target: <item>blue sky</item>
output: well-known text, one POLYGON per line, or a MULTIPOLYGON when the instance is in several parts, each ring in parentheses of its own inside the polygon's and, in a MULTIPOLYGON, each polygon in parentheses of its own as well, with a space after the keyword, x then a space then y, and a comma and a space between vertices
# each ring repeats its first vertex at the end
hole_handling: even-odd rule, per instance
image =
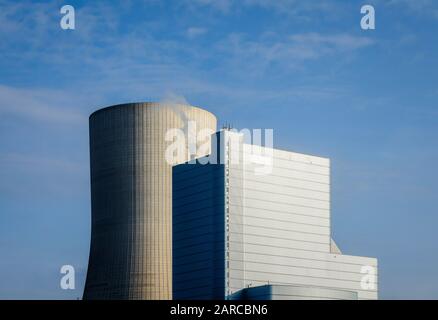
POLYGON ((407 298, 438 298, 438 168, 438 104, 438 3, 432 0, 344 1, 229 0, 155 1, 0 1, 0 298, 38 298, 73 299, 81 297, 88 259, 90 222, 88 115, 100 107, 123 102, 173 99, 206 108, 217 115, 221 124, 227 122, 239 128, 274 128, 274 146, 294 151, 330 157, 332 162, 332 220, 333 236, 344 253, 378 257, 379 263, 380 297, 388 299, 407 298), (61 290, 59 267, 69 263, 76 268, 77 290, 61 290), (363 31, 360 27, 360 6, 371 3, 376 9, 376 30, 363 31), (61 30, 59 8, 69 3, 76 8, 76 30, 61 30))

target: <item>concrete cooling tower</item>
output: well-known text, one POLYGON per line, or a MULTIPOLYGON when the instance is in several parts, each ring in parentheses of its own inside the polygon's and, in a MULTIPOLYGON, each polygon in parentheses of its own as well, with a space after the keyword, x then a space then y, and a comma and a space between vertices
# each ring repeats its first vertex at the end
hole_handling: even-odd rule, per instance
MULTIPOLYGON (((189 105, 145 102, 116 105, 101 109, 91 114, 89 121, 90 137, 91 191, 92 208, 91 243, 88 270, 83 299, 172 299, 172 163, 166 160, 166 150, 171 142, 166 141, 166 134, 173 129, 178 129, 187 134, 190 123, 192 129, 194 123, 196 132, 207 129, 216 132, 216 117, 208 111, 189 105)), ((173 163, 188 161, 185 156, 171 159, 173 163)), ((192 154, 195 158, 211 153, 209 149, 202 154, 192 154)), ((183 143, 182 148, 188 149, 187 143, 183 143)))

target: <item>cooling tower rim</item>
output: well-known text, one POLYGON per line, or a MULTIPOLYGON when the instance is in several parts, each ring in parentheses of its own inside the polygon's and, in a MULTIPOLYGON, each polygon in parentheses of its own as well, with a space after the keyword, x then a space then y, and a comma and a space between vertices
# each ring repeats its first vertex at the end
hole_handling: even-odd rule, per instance
POLYGON ((129 106, 132 105, 142 105, 148 107, 155 107, 158 105, 173 105, 180 106, 197 109, 204 112, 208 113, 216 119, 217 119, 215 115, 211 112, 205 109, 200 107, 182 103, 158 102, 160 101, 148 101, 144 102, 130 102, 117 104, 104 107, 101 108, 96 110, 90 114, 89 119, 91 120, 92 117, 98 113, 112 109, 129 106))

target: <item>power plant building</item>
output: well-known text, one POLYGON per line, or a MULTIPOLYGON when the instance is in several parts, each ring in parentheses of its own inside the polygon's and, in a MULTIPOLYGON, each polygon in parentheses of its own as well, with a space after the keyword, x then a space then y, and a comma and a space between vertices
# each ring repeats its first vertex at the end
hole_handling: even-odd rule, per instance
POLYGON ((173 299, 378 299, 377 258, 343 255, 331 237, 330 204, 330 160, 325 158, 259 146, 246 143, 242 134, 228 130, 222 130, 213 136, 211 154, 173 167, 173 299))
POLYGON ((245 142, 243 134, 227 129, 216 132, 216 117, 208 111, 184 104, 143 102, 115 105, 95 111, 89 118, 91 195, 91 240, 89 262, 83 299, 129 299, 133 300, 184 299, 378 299, 377 259, 342 254, 331 236, 330 207, 330 159, 253 145, 245 142))

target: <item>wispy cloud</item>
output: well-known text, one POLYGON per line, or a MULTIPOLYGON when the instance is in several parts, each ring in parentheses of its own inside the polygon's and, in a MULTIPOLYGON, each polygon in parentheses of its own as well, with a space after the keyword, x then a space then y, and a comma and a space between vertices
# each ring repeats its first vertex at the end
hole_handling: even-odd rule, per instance
POLYGON ((224 14, 228 14, 236 12, 240 12, 249 8, 257 8, 284 15, 305 18, 303 14, 311 12, 332 12, 340 7, 334 0, 318 0, 310 1, 288 0, 274 0, 276 1, 268 0, 187 0, 183 3, 191 9, 202 8, 210 8, 224 14))
POLYGON ((192 39, 205 34, 207 31, 207 29, 206 28, 196 27, 191 27, 187 29, 187 36, 192 39))
POLYGON ((234 5, 234 0, 184 0, 184 4, 190 8, 194 8, 198 6, 203 7, 209 7, 219 11, 223 13, 228 13, 233 5, 234 5))
POLYGON ((374 40, 364 36, 357 36, 343 33, 337 34, 307 33, 278 36, 277 34, 263 36, 257 39, 249 39, 245 35, 239 34, 232 34, 219 44, 219 49, 223 51, 226 57, 232 61, 235 67, 242 72, 242 69, 249 74, 262 74, 270 68, 277 66, 276 72, 279 70, 291 69, 304 67, 303 62, 309 60, 313 60, 342 53, 352 53, 357 50, 368 47, 374 44, 374 40))
POLYGON ((310 33, 301 34, 293 35, 289 38, 296 44, 305 47, 313 48, 317 51, 327 52, 351 51, 369 46, 374 44, 374 40, 370 38, 362 36, 356 36, 349 34, 342 33, 340 34, 330 34, 310 33))
POLYGON ((332 11, 339 6, 336 3, 330 0, 322 1, 310 1, 288 0, 279 0, 275 1, 265 0, 243 0, 242 4, 248 7, 253 6, 276 11, 274 12, 290 15, 300 15, 307 12, 326 11, 332 11))
POLYGON ((37 172, 41 174, 45 174, 48 172, 53 172, 66 174, 67 173, 73 175, 82 174, 87 171, 85 164, 74 162, 70 160, 52 156, 34 154, 10 152, 12 153, 0 153, 0 164, 2 167, 12 171, 18 173, 29 174, 29 172, 37 172))
POLYGON ((166 104, 182 104, 189 105, 189 103, 185 97, 174 92, 173 92, 170 91, 166 92, 160 100, 162 102, 166 104))
POLYGON ((42 151, 32 151, 22 151, 0 152, 0 193, 2 197, 19 197, 27 200, 33 197, 44 197, 50 195, 60 198, 65 196, 80 195, 82 196, 87 194, 88 182, 88 168, 86 160, 81 158, 76 160, 67 158, 73 154, 58 154, 53 151, 49 153, 42 151))
POLYGON ((37 121, 49 122, 61 124, 81 124, 83 125, 87 123, 87 118, 84 114, 69 107, 65 107, 66 105, 71 106, 72 97, 70 97, 64 93, 42 89, 21 89, 8 86, 0 85, 0 115, 13 115, 37 121))
MULTIPOLYGON (((151 21, 142 21, 120 28, 120 16, 127 7, 113 7, 104 2, 77 8, 77 29, 69 33, 59 30, 59 6, 45 4, 43 12, 51 12, 51 19, 33 25, 38 35, 38 46, 27 45, 32 37, 27 37, 27 29, 14 34, 14 36, 6 35, 8 47, 25 44, 27 49, 19 52, 13 50, 5 59, 18 66, 29 65, 37 62, 63 84, 67 78, 70 86, 61 90, 69 94, 64 100, 73 100, 78 106, 76 91, 87 96, 89 106, 114 101, 146 99, 170 91, 189 93, 224 91, 236 96, 235 83, 220 84, 217 78, 223 76, 237 82, 244 74, 247 79, 263 77, 268 73, 278 76, 286 74, 295 68, 306 69, 306 62, 313 62, 324 57, 334 57, 338 53, 353 53, 358 50, 373 45, 374 41, 368 37, 342 33, 290 33, 282 34, 277 32, 257 34, 210 32, 215 35, 208 38, 208 47, 197 39, 211 29, 200 21, 198 26, 187 24, 183 30, 182 37, 169 37, 152 32, 147 26, 151 21), (187 38, 192 40, 188 46, 187 38)), ((55 92, 34 99, 36 93, 3 87, 0 92, 5 97, 0 106, 0 111, 49 120, 80 121, 80 116, 68 109, 62 111, 57 107, 65 106, 65 101, 55 92), (17 96, 23 102, 22 106, 14 100, 13 96, 17 96), (57 94, 58 98, 48 97, 57 94)), ((292 13, 310 9, 327 10, 332 6, 332 2, 312 2, 308 5, 296 1, 230 0, 223 1, 198 0, 190 2, 190 6, 212 7, 223 12, 239 7, 255 7, 276 10, 288 10, 292 13)), ((20 10, 16 8, 3 17, 12 26, 16 20, 27 21, 32 17, 32 9, 20 10)), ((245 92, 245 88, 240 88, 240 92, 245 92)))
POLYGON ((388 6, 397 7, 403 9, 415 14, 419 14, 431 17, 438 19, 438 2, 434 0, 417 0, 413 1, 409 0, 391 0, 383 3, 388 6))

